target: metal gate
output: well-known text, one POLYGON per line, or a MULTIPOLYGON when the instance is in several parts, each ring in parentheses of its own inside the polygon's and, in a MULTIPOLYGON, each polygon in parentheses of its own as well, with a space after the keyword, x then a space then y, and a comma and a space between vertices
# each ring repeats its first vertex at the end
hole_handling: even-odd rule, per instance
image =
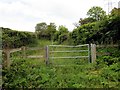
POLYGON ((46 46, 46 64, 49 64, 51 60, 60 59, 65 59, 63 60, 68 59, 76 59, 87 58, 88 62, 90 62, 90 45, 89 44, 86 44, 82 45, 73 46, 63 45, 50 45, 46 46))

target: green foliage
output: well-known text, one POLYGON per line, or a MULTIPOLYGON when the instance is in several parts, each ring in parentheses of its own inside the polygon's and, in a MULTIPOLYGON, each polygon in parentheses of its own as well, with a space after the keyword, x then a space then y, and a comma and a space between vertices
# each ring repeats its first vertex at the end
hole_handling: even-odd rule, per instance
POLYGON ((114 47, 110 48, 106 47, 108 48, 97 48, 98 55, 97 56, 98 60, 97 58, 96 64, 99 65, 96 67, 100 67, 109 66, 114 64, 119 63, 120 59, 120 52, 118 48, 112 48, 114 47), (99 55, 99 53, 105 53, 103 55, 99 55), (106 52, 106 56, 105 54, 106 52))
MULTIPOLYGON (((115 53, 118 53, 118 51, 113 49, 114 50, 105 49, 102 51, 107 51, 112 52, 114 53, 110 56, 104 56, 98 60, 97 61, 97 62, 93 64, 86 62, 88 63, 82 63, 78 62, 81 60, 72 60, 78 65, 72 65, 68 62, 70 62, 73 61, 69 59, 67 60, 64 59, 64 63, 66 63, 66 64, 65 66, 53 65, 46 66, 44 61, 41 62, 42 59, 20 59, 14 58, 16 59, 11 58, 13 62, 10 68, 11 69, 7 69, 3 68, 3 73, 2 71, 3 79, 3 85, 2 83, 3 88, 119 88, 120 82, 120 76, 119 78, 120 72, 120 65, 119 67, 120 61, 120 56, 116 55, 115 57, 115 53)), ((59 63, 57 62, 61 63, 61 61, 60 59, 55 62, 59 63)), ((46 41, 45 42, 46 44, 50 44, 46 41)), ((15 54, 14 54, 15 56, 18 52, 15 54)), ((40 44, 43 45, 43 43, 40 44)), ((40 53, 39 51, 38 53, 40 53)))
POLYGON ((96 20, 92 18, 84 18, 83 20, 81 17, 79 21, 80 25, 82 25, 90 23, 97 21, 96 20))
POLYGON ((54 40, 58 41, 59 44, 62 44, 63 42, 68 40, 69 36, 69 31, 68 30, 65 26, 61 25, 62 26, 59 26, 58 30, 55 34, 55 36, 54 40))
POLYGON ((101 21, 101 23, 98 23, 98 27, 99 25, 98 30, 94 35, 93 34, 90 38, 89 36, 90 40, 93 39, 94 41, 105 42, 103 43, 108 44, 112 42, 113 43, 118 43, 120 39, 119 37, 120 31, 119 22, 120 24, 120 17, 118 16, 119 17, 115 17, 111 19, 106 19, 108 20, 101 21))
POLYGON ((0 49, 2 49, 2 30, 0 26, 0 49))
POLYGON ((118 13, 116 12, 120 10, 119 9, 115 9, 115 11, 113 8, 111 15, 110 14, 109 18, 105 18, 98 21, 85 24, 84 24, 77 28, 73 30, 71 36, 70 34, 70 38, 74 41, 71 41, 75 43, 75 44, 88 43, 95 43, 99 44, 97 43, 102 44, 100 43, 104 44, 117 43, 119 43, 120 41, 120 36, 119 38, 120 32, 120 16, 115 14, 118 13), (114 14, 116 15, 113 15, 114 14))
MULTIPOLYGON (((108 88, 112 89, 115 88, 119 88, 120 84, 120 53, 119 49, 107 49, 109 48, 103 49, 103 48, 98 51, 101 52, 108 52, 108 55, 100 56, 94 64, 89 63, 89 64, 85 62, 81 63, 80 60, 74 59, 73 61, 69 59, 68 60, 62 59, 64 60, 59 60, 59 59, 53 62, 60 63, 65 63, 68 65, 62 66, 53 66, 55 65, 46 66, 44 60, 42 59, 30 59, 16 58, 21 55, 22 52, 19 52, 12 54, 12 63, 10 69, 3 68, 2 70, 3 82, 2 84, 3 88, 108 88), (71 65, 71 62, 72 64, 74 63, 78 65, 71 65)), ((46 39, 47 39, 57 41, 62 44, 63 43, 68 40, 69 44, 76 45, 84 43, 99 43, 103 42, 103 44, 107 43, 111 43, 113 40, 113 43, 120 43, 120 18, 117 14, 116 16, 117 11, 120 11, 118 9, 114 9, 111 13, 110 18, 105 19, 103 16, 105 16, 105 12, 99 7, 92 7, 88 12, 88 16, 89 14, 90 18, 86 18, 80 22, 83 23, 80 27, 75 28, 72 32, 68 32, 67 28, 63 26, 60 26, 56 32, 56 27, 54 23, 50 23, 50 25, 46 25, 46 23, 41 23, 36 25, 36 33, 39 39, 40 38, 45 39, 45 40, 40 39, 38 43, 40 47, 51 44, 51 42, 47 40, 46 39), (96 22, 92 21, 96 20, 96 22)), ((3 40, 3 48, 8 47, 13 48, 20 47, 24 45, 27 45, 31 43, 35 43, 36 39, 36 38, 35 34, 26 32, 20 32, 11 30, 7 28, 2 28, 3 34, 2 38, 3 40)), ((36 55, 40 51, 28 51, 27 54, 32 54, 36 55)), ((75 54, 76 53, 69 54, 71 53, 67 54, 61 53, 60 56, 67 55, 74 56, 75 54)), ((40 52, 44 53, 44 50, 40 52)), ((81 54, 79 53, 76 55, 81 54)))
POLYGON ((6 28, 2 28, 2 47, 5 48, 17 48, 23 46, 25 46, 31 44, 31 43, 36 44, 37 41, 36 38, 35 34, 31 32, 21 32, 13 30, 6 28))
POLYGON ((96 24, 96 22, 91 23, 85 24, 81 26, 78 28, 74 29, 71 35, 70 36, 73 41, 75 44, 76 45, 84 43, 89 43, 90 42, 89 38, 97 32, 99 30, 94 29, 94 28, 96 24))
POLYGON ((58 40, 59 44, 60 44, 68 39, 68 34, 66 33, 59 35, 59 39, 58 40))
POLYGON ((65 41, 67 41, 69 37, 69 33, 68 29, 64 26, 63 25, 59 26, 58 31, 56 29, 56 25, 54 23, 50 23, 48 26, 46 23, 43 22, 36 25, 36 27, 35 33, 36 33, 38 38, 40 39, 49 40, 56 41, 60 44, 64 42, 65 41))
POLYGON ((39 32, 44 31, 47 29, 47 24, 44 22, 40 23, 38 23, 35 28, 35 32, 39 32))
POLYGON ((119 66, 117 63, 112 65, 109 67, 103 67, 102 69, 96 70, 95 69, 94 65, 90 64, 91 65, 86 64, 78 66, 61 66, 63 67, 57 66, 53 66, 47 67, 43 65, 36 64, 30 61, 33 61, 31 60, 17 60, 17 61, 13 63, 9 71, 5 69, 3 71, 3 84, 2 86, 6 88, 118 88, 119 82, 118 82, 120 79, 118 75, 119 75, 119 70, 118 66, 119 66))
POLYGON ((66 33, 68 33, 69 32, 67 28, 65 26, 61 25, 62 26, 59 26, 58 30, 60 35, 66 33))
POLYGON ((111 12, 110 18, 111 17, 113 17, 120 16, 120 8, 113 8, 111 12))
POLYGON ((75 29, 69 34, 69 38, 70 40, 68 41, 71 41, 70 45, 77 45, 79 43, 77 41, 78 31, 79 30, 75 29))
POLYGON ((113 58, 109 56, 105 56, 104 55, 103 60, 108 66, 118 62, 120 61, 120 58, 113 58))
MULTIPOLYGON (((119 74, 120 76, 119 70, 120 72, 119 65, 120 63, 116 63, 114 64, 113 64, 108 67, 106 67, 102 68, 101 72, 101 76, 110 81, 111 81, 112 84, 112 82, 116 83, 117 86, 118 84, 118 83, 120 80, 119 74)), ((109 87, 114 87, 111 83, 111 86, 109 87)))
POLYGON ((52 39, 53 40, 55 32, 56 32, 56 25, 53 23, 51 23, 48 25, 44 22, 40 23, 38 23, 35 28, 35 31, 37 35, 38 39, 42 39, 51 40, 52 39))
POLYGON ((95 19, 97 21, 104 20, 106 16, 106 12, 100 7, 96 6, 95 8, 95 6, 90 9, 89 10, 87 13, 87 15, 91 18, 95 19))

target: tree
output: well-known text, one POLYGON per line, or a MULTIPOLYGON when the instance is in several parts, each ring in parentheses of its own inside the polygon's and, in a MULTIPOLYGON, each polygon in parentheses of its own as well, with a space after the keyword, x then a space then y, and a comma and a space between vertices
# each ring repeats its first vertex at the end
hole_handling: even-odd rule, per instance
POLYGON ((57 36, 58 34, 58 41, 60 44, 68 39, 69 32, 67 28, 65 26, 61 25, 60 27, 59 25, 58 31, 59 29, 57 36))
POLYGON ((69 44, 73 45, 77 45, 77 41, 78 33, 78 28, 75 29, 71 32, 69 34, 69 40, 71 43, 69 44))
POLYGON ((68 33, 69 32, 67 28, 64 26, 62 25, 58 27, 58 30, 60 35, 64 33, 68 33))
POLYGON ((50 40, 53 35, 56 31, 56 25, 53 23, 51 23, 48 25, 44 22, 40 23, 38 23, 35 28, 35 32, 36 32, 38 38, 41 39, 49 39, 50 40))
POLYGON ((50 41, 50 39, 53 40, 55 32, 56 32, 56 27, 55 23, 50 23, 47 27, 47 32, 49 35, 50 36, 49 39, 50 41))
POLYGON ((59 41, 58 39, 59 43, 60 44, 68 39, 68 33, 64 33, 60 35, 59 36, 59 41))
POLYGON ((111 15, 113 17, 115 17, 116 15, 116 17, 119 16, 120 16, 120 8, 114 8, 113 10, 112 8, 111 15))
POLYGON ((87 17, 89 18, 83 18, 85 19, 80 18, 79 23, 81 25, 82 25, 94 22, 97 21, 95 19, 91 18, 87 17))
POLYGON ((40 23, 38 23, 35 27, 35 31, 38 32, 42 31, 47 29, 47 24, 44 22, 40 23))
POLYGON ((90 9, 89 10, 87 13, 87 15, 90 17, 88 18, 92 18, 96 20, 97 21, 104 20, 106 17, 106 13, 101 7, 95 6, 90 9))
POLYGON ((47 29, 51 36, 52 35, 56 32, 56 27, 55 23, 50 23, 47 27, 47 29))
POLYGON ((40 40, 40 38, 44 38, 46 36, 45 32, 47 29, 47 24, 44 22, 40 22, 42 23, 38 23, 35 27, 35 31, 36 35, 40 40))

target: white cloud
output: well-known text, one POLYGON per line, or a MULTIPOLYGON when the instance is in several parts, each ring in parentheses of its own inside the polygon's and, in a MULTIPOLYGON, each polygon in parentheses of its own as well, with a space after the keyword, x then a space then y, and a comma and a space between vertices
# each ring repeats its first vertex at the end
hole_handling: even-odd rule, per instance
MULTIPOLYGON (((44 22, 48 23, 53 22, 58 26, 60 25, 64 25, 71 30, 75 27, 74 26, 73 23, 78 22, 79 18, 83 18, 86 17, 86 14, 89 9, 93 6, 100 6, 106 10, 107 10, 107 5, 105 5, 107 2, 107 0, 1 0, 0 3, 0 24, 2 27, 6 27, 19 30, 32 31, 33 31, 36 29, 34 28, 37 23, 44 22)), ((114 0, 114 2, 118 2, 118 0, 114 0)))
POLYGON ((119 0, 118 7, 119 9, 120 7, 120 2, 119 0))

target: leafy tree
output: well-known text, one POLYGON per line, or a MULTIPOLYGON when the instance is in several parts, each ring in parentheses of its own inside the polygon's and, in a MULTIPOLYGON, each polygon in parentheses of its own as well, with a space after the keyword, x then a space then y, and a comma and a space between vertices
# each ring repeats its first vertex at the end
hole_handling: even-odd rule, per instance
POLYGON ((35 27, 35 32, 39 32, 43 31, 47 29, 47 24, 44 22, 40 22, 42 23, 38 23, 35 27))
POLYGON ((104 10, 103 12, 102 8, 98 7, 92 7, 88 12, 89 17, 84 19, 80 19, 79 23, 82 25, 73 30, 71 34, 70 35, 71 38, 75 44, 88 43, 100 43, 102 42, 104 44, 111 43, 113 40, 113 43, 120 43, 120 36, 119 38, 120 32, 120 15, 119 11, 120 9, 115 8, 112 10, 110 16, 109 14, 109 18, 105 18, 108 16, 106 16, 104 10))
POLYGON ((77 45, 77 41, 78 33, 78 28, 74 29, 71 33, 70 31, 69 37, 69 41, 72 43, 69 44, 77 45))
POLYGON ((91 37, 91 36, 97 31, 92 28, 95 26, 96 22, 91 23, 85 24, 81 26, 76 30, 78 30, 77 35, 77 44, 85 43, 89 43, 89 41, 87 41, 87 38, 91 37))
POLYGON ((53 40, 55 32, 56 32, 56 27, 55 23, 50 23, 47 27, 47 31, 49 35, 49 41, 50 39, 53 40))
POLYGON ((120 35, 119 37, 120 33, 120 16, 117 16, 115 17, 109 21, 108 25, 106 26, 107 28, 106 36, 110 38, 112 37, 112 38, 114 42, 115 43, 119 41, 120 43, 120 35))
POLYGON ((91 18, 87 17, 89 18, 84 18, 83 20, 81 17, 79 21, 80 25, 82 25, 94 22, 97 21, 95 19, 91 18))
POLYGON ((42 38, 46 37, 47 24, 44 22, 40 22, 42 23, 38 23, 35 27, 35 32, 37 36, 39 39, 42 38))
POLYGON ((67 28, 65 26, 61 25, 60 27, 59 25, 58 32, 58 41, 60 44, 68 39, 68 36, 69 32, 67 28))
POLYGON ((68 33, 69 32, 67 28, 65 26, 61 25, 62 26, 59 26, 58 30, 60 35, 64 33, 68 33))
POLYGON ((113 10, 112 8, 111 15, 109 16, 113 17, 120 16, 120 8, 114 8, 113 10))
POLYGON ((89 18, 92 18, 96 20, 97 21, 98 21, 102 20, 106 18, 106 13, 101 7, 95 6, 90 9, 89 10, 87 13, 87 16, 88 14, 89 18))
POLYGON ((59 42, 60 44, 68 39, 68 33, 64 33, 60 35, 59 36, 59 42))
POLYGON ((59 35, 59 31, 56 31, 54 34, 54 41, 58 41, 59 35))
POLYGON ((90 38, 94 40, 95 41, 102 42, 107 44, 112 42, 115 43, 119 43, 120 41, 120 36, 119 38, 120 32, 120 17, 119 13, 120 15, 119 11, 120 9, 114 8, 113 10, 112 8, 111 15, 110 13, 109 18, 106 19, 98 22, 96 24, 94 28, 93 26, 93 29, 97 29, 98 31, 97 32, 92 35, 94 36, 89 37, 89 41, 90 39, 90 38))
POLYGON ((44 22, 40 23, 38 23, 35 28, 35 32, 36 32, 38 38, 41 39, 49 39, 49 40, 53 38, 52 36, 54 36, 54 34, 56 31, 56 25, 53 23, 51 23, 48 25, 44 22))

